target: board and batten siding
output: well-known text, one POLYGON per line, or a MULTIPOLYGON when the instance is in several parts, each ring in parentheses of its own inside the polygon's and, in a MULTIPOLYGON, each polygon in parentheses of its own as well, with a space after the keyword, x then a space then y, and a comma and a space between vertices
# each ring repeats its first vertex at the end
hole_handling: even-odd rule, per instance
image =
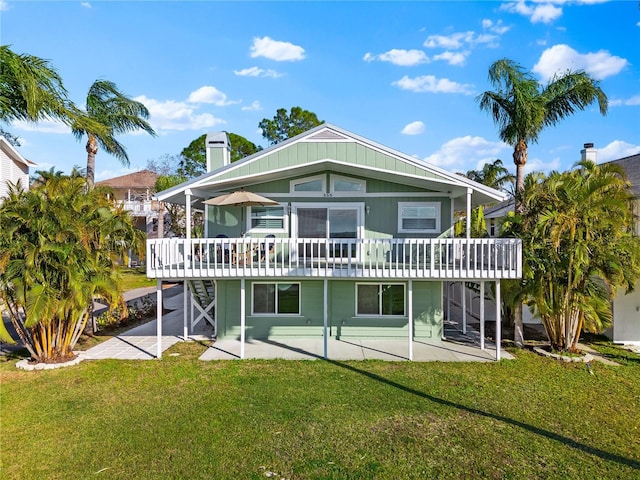
POLYGON ((229 170, 216 177, 216 181, 230 180, 241 177, 287 169, 305 164, 328 159, 358 165, 422 177, 429 179, 445 179, 426 169, 354 142, 322 142, 318 143, 308 142, 302 142, 289 145, 266 156, 243 164, 229 170))
MULTIPOLYGON (((404 195, 408 193, 433 193, 432 191, 376 179, 368 179, 340 174, 341 177, 366 180, 366 196, 325 196, 323 192, 315 196, 289 197, 290 181, 308 177, 308 176, 290 178, 255 184, 250 186, 251 191, 266 195, 284 204, 307 203, 311 206, 315 203, 331 204, 350 203, 362 203, 369 207, 369 214, 364 215, 364 238, 430 238, 439 236, 450 228, 451 199, 445 196, 433 196, 425 197, 404 195), (441 232, 429 234, 421 233, 406 233, 398 234, 398 202, 424 202, 440 202, 441 232), (374 196, 381 193, 392 194, 395 196, 374 196), (286 194, 286 197, 278 197, 278 194, 286 194)), ((222 234, 230 238, 239 237, 244 229, 240 227, 243 217, 246 224, 250 210, 238 207, 220 207, 208 206, 208 226, 209 238, 222 234)), ((291 219, 289 215, 288 235, 278 232, 273 232, 277 237, 291 236, 291 219)), ((327 187, 330 181, 330 172, 323 172, 312 176, 325 175, 327 187)), ((265 232, 261 232, 255 236, 263 237, 265 232)), ((250 231, 247 235, 252 236, 250 231)))
POLYGON ((28 188, 29 184, 28 166, 26 164, 16 161, 8 155, 0 148, 0 198, 6 197, 8 193, 8 186, 7 182, 16 183, 20 180, 24 188, 28 188))
MULTIPOLYGON (((302 281, 282 279, 274 282, 266 281, 268 283, 301 283, 300 298, 301 310, 300 315, 252 315, 252 283, 266 283, 260 279, 252 279, 245 282, 246 293, 245 297, 246 327, 246 337, 247 341, 253 338, 261 339, 293 336, 304 338, 323 337, 323 281, 314 280, 310 281, 302 281)), ((218 280, 217 303, 218 338, 240 338, 240 280, 222 281, 218 280)))
MULTIPOLYGON (((261 281, 258 279, 246 280, 246 340, 290 337, 307 338, 323 337, 323 281, 309 280, 300 280, 301 310, 300 315, 288 316, 252 316, 252 283, 261 281)), ((356 282, 351 280, 336 280, 328 282, 328 332, 330 337, 361 338, 408 338, 408 317, 358 317, 355 312, 356 292, 356 282)), ((413 310, 414 338, 439 340, 442 336, 443 309, 442 304, 442 282, 432 281, 413 281, 413 310)), ((218 339, 238 339, 240 335, 240 280, 223 281, 217 280, 217 305, 218 339)), ((404 284, 407 289, 407 282, 391 282, 404 284)), ((296 280, 280 282, 289 283, 296 280)))

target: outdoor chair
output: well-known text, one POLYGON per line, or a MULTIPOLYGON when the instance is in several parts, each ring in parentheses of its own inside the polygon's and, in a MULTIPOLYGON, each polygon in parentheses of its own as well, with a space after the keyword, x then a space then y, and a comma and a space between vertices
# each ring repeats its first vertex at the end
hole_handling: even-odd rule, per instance
MULTIPOLYGON (((224 260, 224 263, 228 263, 230 258, 230 247, 229 243, 224 243, 223 241, 222 245, 217 246, 216 253, 217 262, 221 264, 224 260)), ((228 235, 220 234, 215 237, 217 239, 224 239, 229 238, 228 235)))
POLYGON ((268 259, 266 258, 273 253, 275 249, 275 235, 270 234, 265 237, 265 241, 260 244, 259 253, 259 258, 260 262, 264 262, 268 259))

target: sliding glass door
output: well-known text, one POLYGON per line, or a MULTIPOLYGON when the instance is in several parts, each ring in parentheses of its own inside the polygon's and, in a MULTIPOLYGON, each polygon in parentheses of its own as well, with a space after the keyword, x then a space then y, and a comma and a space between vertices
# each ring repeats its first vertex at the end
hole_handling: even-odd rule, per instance
MULTIPOLYGON (((294 235, 300 239, 354 239, 361 238, 363 230, 362 214, 363 208, 362 204, 327 204, 317 205, 299 204, 293 206, 294 220, 296 224, 293 229, 294 235)), ((328 254, 329 258, 355 258, 357 250, 356 242, 332 242, 328 254)), ((320 245, 307 242, 299 242, 298 255, 308 257, 321 257, 326 258, 327 254, 324 243, 320 245)))

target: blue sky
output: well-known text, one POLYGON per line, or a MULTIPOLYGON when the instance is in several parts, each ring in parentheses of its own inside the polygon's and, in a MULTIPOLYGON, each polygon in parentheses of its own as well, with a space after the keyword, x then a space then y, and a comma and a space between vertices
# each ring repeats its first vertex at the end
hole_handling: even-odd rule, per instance
MULTIPOLYGON (((640 149, 640 9, 638 1, 566 0, 501 2, 480 1, 368 2, 228 2, 196 1, 190 2, 22 1, 0 0, 0 41, 18 53, 27 53, 47 59, 57 68, 72 99, 80 106, 92 82, 99 78, 111 80, 128 95, 142 101, 151 112, 150 122, 159 135, 133 134, 121 137, 132 163, 128 169, 101 150, 96 157, 97 181, 145 168, 148 160, 176 154, 202 133, 223 130, 239 134, 264 147, 269 146, 257 127, 262 118, 272 118, 278 108, 298 106, 316 113, 320 119, 443 168, 463 172, 499 158, 513 170, 511 147, 501 143, 491 117, 477 108, 476 95, 493 88, 487 80, 488 67, 499 58, 511 58, 536 75, 544 84, 555 72, 583 69, 599 80, 610 101, 608 115, 602 118, 595 105, 542 132, 539 143, 530 145, 528 170, 566 169, 578 160, 583 143, 594 142, 600 162, 638 153, 640 149)), ((53 166, 67 173, 74 165, 86 166, 85 141, 77 142, 65 127, 44 121, 36 125, 17 123, 5 127, 23 140, 19 152, 45 170, 53 166)))

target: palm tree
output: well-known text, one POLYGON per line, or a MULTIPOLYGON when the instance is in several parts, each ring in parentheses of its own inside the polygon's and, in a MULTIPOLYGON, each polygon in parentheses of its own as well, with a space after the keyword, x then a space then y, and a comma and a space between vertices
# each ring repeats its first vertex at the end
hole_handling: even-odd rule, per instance
POLYGON ((129 165, 129 159, 125 147, 116 140, 116 135, 141 130, 143 130, 155 137, 155 132, 146 120, 149 116, 148 110, 142 103, 131 99, 119 91, 115 83, 105 80, 96 80, 89 89, 86 101, 86 117, 98 124, 100 128, 96 129, 89 125, 76 122, 72 128, 74 136, 79 140, 86 134, 88 138, 86 146, 87 156, 87 183, 93 188, 95 173, 95 158, 99 145, 108 153, 116 157, 125 165, 129 165))
POLYGON ((598 165, 588 160, 577 164, 575 169, 562 173, 554 172, 531 188, 525 189, 522 194, 524 213, 519 220, 519 228, 524 250, 522 293, 535 308, 543 323, 554 349, 574 351, 581 331, 600 332, 611 322, 611 301, 617 289, 631 289, 640 275, 640 238, 634 235, 633 195, 621 169, 613 164, 598 165))
POLYGON ((501 59, 492 64, 489 69, 489 80, 498 91, 486 91, 477 97, 481 109, 489 112, 498 126, 500 139, 514 148, 513 157, 516 168, 516 195, 515 210, 521 213, 521 204, 519 196, 524 184, 524 166, 527 161, 529 143, 538 141, 539 135, 545 127, 554 126, 561 120, 597 101, 602 115, 607 115, 607 97, 596 81, 583 71, 569 71, 553 77, 546 86, 542 87, 539 83, 529 72, 525 72, 520 65, 509 59, 501 59))
POLYGON ((6 121, 20 120, 33 122, 51 117, 69 120, 71 102, 67 99, 67 92, 58 73, 48 61, 31 55, 14 53, 6 44, 0 47, 0 119, 6 121))
MULTIPOLYGON (((65 361, 74 357, 73 348, 84 329, 89 318, 94 297, 102 298, 112 308, 123 304, 118 260, 125 257, 129 248, 141 250, 141 232, 135 230, 129 214, 116 208, 105 191, 99 188, 87 190, 85 179, 79 175, 65 176, 57 172, 51 171, 40 174, 40 182, 27 192, 14 187, 0 208, 0 293, 19 338, 36 361, 51 363, 65 361)), ((0 322, 0 338, 6 341, 13 340, 0 322)))
POLYGON ((513 185, 515 178, 503 164, 502 159, 497 159, 493 162, 484 164, 481 170, 470 170, 466 172, 465 176, 470 179, 477 182, 495 189, 510 191, 505 185, 513 185))

